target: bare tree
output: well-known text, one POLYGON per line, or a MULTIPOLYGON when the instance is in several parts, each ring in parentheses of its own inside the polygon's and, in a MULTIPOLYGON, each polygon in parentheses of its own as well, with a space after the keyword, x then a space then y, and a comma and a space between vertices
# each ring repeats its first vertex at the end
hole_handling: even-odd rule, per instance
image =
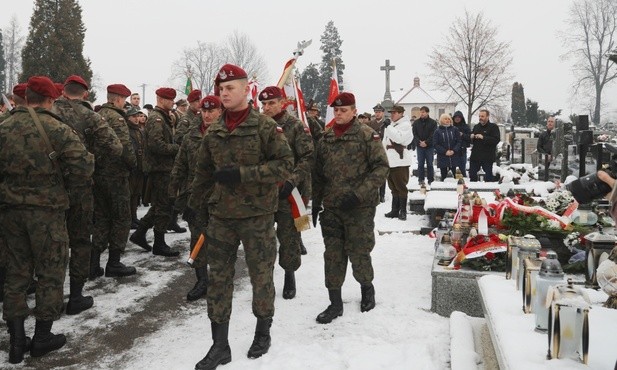
MULTIPOLYGON (((255 77, 259 81, 265 81, 267 78, 267 70, 265 62, 263 58, 259 53, 248 35, 235 31, 226 39, 226 46, 229 52, 229 58, 227 62, 235 64, 242 67, 250 77, 255 77)), ((281 61, 281 71, 285 62, 286 61, 281 61)))
POLYGON ((562 34, 564 45, 570 50, 563 56, 572 60, 576 80, 574 84, 575 95, 580 93, 585 101, 590 96, 594 102, 591 119, 595 123, 600 124, 602 105, 602 93, 605 86, 617 77, 617 69, 609 60, 606 54, 616 49, 615 38, 615 33, 617 26, 617 4, 615 0, 582 0, 573 2, 570 12, 570 17, 567 23, 567 31, 562 34))
POLYGON ((445 37, 444 43, 433 50, 428 64, 433 81, 437 88, 451 92, 450 97, 455 97, 461 100, 467 107, 467 122, 471 122, 472 115, 483 107, 501 105, 503 99, 507 97, 511 83, 511 75, 509 71, 512 61, 510 42, 501 42, 497 40, 498 30, 484 17, 483 13, 471 14, 466 11, 464 17, 455 19, 449 28, 449 32, 445 37))
POLYGON ((184 49, 182 57, 175 62, 172 68, 172 79, 182 86, 181 91, 184 91, 184 85, 189 75, 190 75, 194 88, 207 93, 212 91, 216 74, 220 68, 228 58, 228 51, 224 48, 216 44, 208 42, 197 41, 197 47, 184 49))
POLYGON ((4 37, 4 53, 6 61, 6 85, 9 90, 18 83, 18 77, 21 72, 21 53, 24 41, 24 37, 17 19, 16 15, 13 15, 9 23, 8 27, 5 28, 3 33, 4 37))

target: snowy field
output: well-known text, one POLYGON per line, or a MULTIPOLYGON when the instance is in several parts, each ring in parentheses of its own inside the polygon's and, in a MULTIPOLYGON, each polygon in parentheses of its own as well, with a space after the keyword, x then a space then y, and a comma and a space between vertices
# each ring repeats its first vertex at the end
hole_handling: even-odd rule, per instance
MULTIPOLYGON (((424 217, 410 215, 407 221, 386 219, 383 214, 389 211, 389 198, 378 207, 376 219, 376 245, 372 254, 375 272, 376 308, 368 313, 360 313, 360 286, 353 278, 350 266, 343 290, 344 315, 327 325, 318 324, 314 319, 329 303, 323 275, 323 242, 319 227, 302 233, 308 251, 296 276, 298 293, 294 300, 284 300, 281 296, 284 272, 277 264, 275 268, 276 311, 272 328, 272 345, 267 355, 253 361, 245 356, 253 338, 256 318, 252 315, 250 283, 243 264, 237 264, 235 288, 229 339, 232 351, 232 363, 218 368, 226 370, 239 369, 449 369, 449 320, 430 312, 431 286, 431 268, 434 240, 411 233, 428 223, 424 217)), ((212 342, 205 298, 189 304, 183 299, 194 282, 194 273, 185 265, 189 233, 181 234, 167 234, 167 241, 183 251, 180 258, 165 259, 154 256, 129 243, 123 261, 138 267, 138 274, 119 283, 116 279, 103 278, 87 284, 85 291, 95 297, 95 307, 77 316, 64 316, 55 323, 53 331, 67 334, 68 344, 61 350, 40 359, 27 358, 21 366, 7 365, 8 333, 0 332, 1 368, 132 369, 191 369, 207 352, 212 342)), ((31 317, 26 324, 27 332, 32 333, 34 321, 31 317)), ((153 239, 151 230, 147 239, 153 239)), ((65 291, 68 295, 68 277, 65 291)), ((238 259, 244 259, 241 251, 238 259)))

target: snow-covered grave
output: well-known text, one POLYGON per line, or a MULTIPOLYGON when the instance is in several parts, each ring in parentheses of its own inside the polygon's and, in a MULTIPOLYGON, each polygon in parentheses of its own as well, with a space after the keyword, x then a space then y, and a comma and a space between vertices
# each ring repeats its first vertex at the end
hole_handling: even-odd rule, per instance
POLYGON ((490 276, 480 277, 478 283, 481 294, 485 317, 488 325, 498 362, 501 369, 523 369, 527 370, 540 369, 613 369, 617 360, 617 314, 617 310, 605 308, 600 305, 608 298, 604 292, 586 289, 593 306, 589 311, 589 349, 588 366, 571 358, 547 360, 548 346, 548 334, 535 331, 535 314, 523 314, 521 293, 515 289, 515 280, 506 280, 504 276, 490 276))

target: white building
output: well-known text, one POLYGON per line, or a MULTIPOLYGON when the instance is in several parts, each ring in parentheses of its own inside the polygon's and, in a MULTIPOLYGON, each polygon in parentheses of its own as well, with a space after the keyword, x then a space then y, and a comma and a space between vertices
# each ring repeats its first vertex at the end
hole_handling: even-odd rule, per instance
POLYGON ((430 94, 420 86, 420 77, 415 77, 413 81, 413 87, 407 91, 393 92, 393 100, 396 105, 402 105, 405 109, 405 115, 412 121, 420 116, 420 108, 423 106, 427 106, 430 111, 429 116, 437 121, 438 121, 440 115, 446 113, 453 115, 456 110, 457 102, 446 102, 445 99, 441 99, 437 93, 430 94), (433 98, 437 95, 438 99, 433 98))

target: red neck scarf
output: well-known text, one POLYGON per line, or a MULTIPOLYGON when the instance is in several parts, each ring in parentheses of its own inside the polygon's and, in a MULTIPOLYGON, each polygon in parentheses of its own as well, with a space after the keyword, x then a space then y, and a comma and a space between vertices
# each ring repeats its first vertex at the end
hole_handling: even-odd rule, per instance
POLYGON ((343 135, 352 125, 354 121, 354 120, 351 121, 345 124, 335 124, 333 125, 333 129, 334 133, 337 138, 343 135))
POLYGON ((235 112, 229 111, 225 111, 225 122, 229 132, 233 132, 238 125, 245 121, 248 116, 250 112, 250 106, 244 110, 235 112))

